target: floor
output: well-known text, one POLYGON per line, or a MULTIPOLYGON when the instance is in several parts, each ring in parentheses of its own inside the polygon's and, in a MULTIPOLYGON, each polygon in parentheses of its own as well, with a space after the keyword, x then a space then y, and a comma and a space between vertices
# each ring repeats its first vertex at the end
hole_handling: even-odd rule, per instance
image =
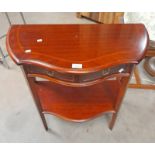
MULTIPOLYGON (((19 67, 14 64, 8 57, 7 59, 10 69, 8 69, 0 65, 0 71, 1 75, 0 78, 0 142, 155 142, 155 120, 154 122, 155 114, 155 91, 149 90, 128 89, 127 93, 125 97, 115 126, 111 132, 108 128, 108 120, 110 119, 110 115, 105 115, 84 123, 74 123, 62 120, 56 117, 50 115, 46 115, 47 121, 51 131, 46 132, 43 127, 32 98, 28 88, 25 80, 19 67)), ((74 13, 24 13, 25 18, 27 23, 93 23, 85 19, 77 19, 74 13)), ((4 23, 0 25, 0 35, 1 35, 7 32, 9 26, 7 22, 3 13, 0 13, 0 21, 4 23)), ((22 23, 22 22, 18 13, 8 13, 13 23, 22 23)), ((5 52, 5 39, 0 41, 0 44, 5 52)), ((142 75, 144 78, 144 80, 150 77, 141 69, 142 75)), ((155 79, 148 79, 154 81, 155 79)))

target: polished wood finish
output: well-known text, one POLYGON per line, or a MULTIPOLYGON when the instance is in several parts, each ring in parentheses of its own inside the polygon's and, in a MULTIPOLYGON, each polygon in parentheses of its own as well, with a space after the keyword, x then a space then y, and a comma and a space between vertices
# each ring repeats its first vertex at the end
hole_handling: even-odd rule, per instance
POLYGON ((45 113, 49 113, 71 121, 80 122, 93 118, 106 112, 112 112, 112 118, 108 127, 112 130, 123 98, 135 64, 137 64, 144 58, 148 42, 148 35, 144 26, 140 24, 116 24, 114 25, 16 25, 12 26, 7 35, 7 48, 9 53, 12 58, 18 65, 22 65, 23 70, 33 96, 40 115, 46 130, 48 129, 44 114, 45 113), (72 64, 81 64, 82 68, 72 68, 72 64))
POLYGON ((81 87, 90 86, 101 82, 105 80, 106 79, 113 77, 122 77, 129 76, 129 74, 127 71, 129 67, 130 69, 130 64, 126 64, 124 65, 120 65, 106 69, 104 69, 100 71, 91 73, 83 74, 82 74, 79 76, 75 74, 69 74, 71 73, 65 74, 67 73, 62 73, 55 71, 46 70, 40 67, 35 67, 30 65, 26 65, 25 68, 27 71, 29 77, 37 77, 35 76, 46 79, 55 83, 61 84, 67 86, 77 87, 81 87), (123 70, 121 69, 125 70, 121 73, 119 73, 119 70, 123 70))
MULTIPOLYGON (((121 23, 125 22, 123 20, 124 13, 122 12, 78 12, 77 15, 78 18, 80 18, 84 17, 90 20, 94 21, 98 23, 111 24, 121 23)), ((155 71, 151 69, 149 62, 149 59, 150 61, 151 57, 155 57, 155 52, 154 48, 150 47, 153 45, 155 48, 154 43, 154 41, 149 40, 149 47, 145 56, 146 56, 146 59, 144 63, 144 68, 148 74, 154 77, 155 73, 155 71)), ((143 84, 141 81, 141 77, 138 70, 137 66, 135 66, 134 73, 135 78, 136 82, 137 83, 133 83, 129 84, 129 88, 147 89, 151 89, 155 90, 155 85, 153 84, 143 84)))
POLYGON ((97 25, 91 24, 93 25, 29 25, 16 25, 12 26, 7 36, 7 48, 10 55, 17 64, 31 64, 51 69, 62 72, 71 73, 87 73, 96 71, 113 66, 128 63, 138 63, 143 58, 147 43, 148 43, 148 36, 147 32, 145 28, 142 24, 136 25, 124 24, 108 25, 97 25), (75 69, 71 68, 73 63, 82 64, 82 69, 75 69), (31 53, 25 53, 26 50, 31 50, 31 53), (42 39, 42 42, 37 42, 38 39, 42 39))
POLYGON ((42 121, 44 126, 45 130, 48 130, 48 127, 46 122, 45 117, 42 112, 43 112, 42 104, 41 103, 40 99, 38 95, 39 95, 36 90, 36 84, 35 86, 36 80, 34 77, 29 77, 27 76, 28 74, 24 66, 23 66, 22 70, 23 68, 23 72, 25 76, 25 78, 26 78, 31 92, 36 106, 40 115, 42 121))
MULTIPOLYGON (((43 112, 50 113, 54 114, 69 120, 73 120, 77 122, 79 122, 90 119, 90 118, 94 117, 99 114, 106 112, 115 112, 114 106, 114 102, 111 97, 111 94, 107 93, 106 88, 102 86, 104 85, 99 84, 88 87, 78 88, 68 87, 60 85, 45 81, 42 81, 36 84, 36 90, 38 93, 40 97, 40 101, 42 102, 43 112)), ((118 92, 119 85, 118 81, 107 81, 102 84, 109 86, 114 88, 112 93, 114 94, 118 92)))

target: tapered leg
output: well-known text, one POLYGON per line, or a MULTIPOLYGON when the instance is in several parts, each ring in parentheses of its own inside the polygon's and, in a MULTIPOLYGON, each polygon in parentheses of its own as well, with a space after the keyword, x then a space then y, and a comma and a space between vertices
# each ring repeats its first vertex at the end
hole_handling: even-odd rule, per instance
POLYGON ((115 124, 117 116, 117 113, 113 113, 112 116, 112 118, 109 124, 109 129, 111 129, 112 130, 115 124))
POLYGON ((25 67, 23 67, 23 71, 26 79, 27 79, 28 84, 32 94, 35 104, 39 113, 43 124, 46 131, 48 130, 47 122, 46 121, 45 117, 43 113, 42 107, 38 96, 36 92, 35 85, 36 85, 36 81, 34 77, 29 77, 27 76, 27 72, 25 67))
POLYGON ((115 108, 114 106, 115 110, 115 113, 112 114, 112 118, 109 124, 109 128, 112 130, 115 124, 116 120, 121 104, 122 101, 124 96, 127 89, 128 84, 132 74, 131 74, 133 70, 133 66, 130 66, 128 70, 128 73, 130 73, 129 76, 119 77, 116 79, 118 80, 120 85, 119 87, 118 94, 115 99, 112 100, 115 102, 115 108))
POLYGON ((44 115, 43 112, 39 98, 36 92, 35 93, 35 89, 34 86, 35 88, 34 82, 35 84, 35 78, 29 77, 27 77, 29 84, 30 88, 31 86, 31 90, 35 103, 35 104, 37 108, 43 123, 45 130, 48 130, 48 128, 46 120, 44 115))
POLYGON ((38 105, 38 102, 37 104, 35 100, 35 102, 36 106, 40 115, 42 122, 46 131, 48 131, 48 128, 46 120, 44 115, 40 109, 38 105))

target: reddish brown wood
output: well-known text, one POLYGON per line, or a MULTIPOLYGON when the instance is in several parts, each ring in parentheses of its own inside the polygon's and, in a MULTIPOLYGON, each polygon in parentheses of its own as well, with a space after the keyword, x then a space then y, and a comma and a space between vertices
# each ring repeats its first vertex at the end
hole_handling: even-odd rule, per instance
POLYGON ((7 48, 10 55, 17 64, 23 66, 26 77, 35 100, 36 105, 45 127, 47 130, 47 125, 43 113, 50 113, 68 120, 79 122, 90 119, 105 112, 109 112, 113 113, 112 119, 109 126, 111 130, 114 125, 116 118, 132 72, 134 64, 139 63, 143 58, 147 49, 148 39, 147 31, 143 25, 139 24, 123 25, 125 24, 117 24, 115 25, 25 25, 18 25, 12 26, 7 36, 7 48), (74 69, 71 67, 73 63, 82 64, 82 69, 74 69), (42 81, 35 79, 39 77, 49 81, 42 81), (30 53, 25 52, 25 50, 31 50, 30 53), (38 38, 40 42, 36 42, 38 38))
POLYGON ((41 104, 40 99, 36 90, 36 81, 35 77, 28 77, 28 75, 27 71, 23 65, 23 69, 22 67, 23 71, 23 74, 24 72, 25 78, 26 78, 31 92, 36 106, 37 108, 43 123, 45 130, 48 130, 48 128, 45 117, 43 113, 43 109, 41 104))
MULTIPOLYGON (((132 74, 131 74, 133 70, 133 66, 130 68, 129 69, 130 76, 127 76, 120 79, 121 86, 120 86, 118 91, 119 91, 118 95, 115 96, 115 112, 112 116, 111 123, 110 121, 109 127, 112 131, 113 128, 118 114, 119 108, 120 110, 121 103, 126 92, 127 88, 127 86, 131 77, 132 74)), ((109 91, 112 92, 113 87, 108 87, 112 90, 109 91)))
POLYGON ((66 86, 79 87, 83 87, 93 85, 101 82, 109 78, 114 77, 118 77, 129 76, 129 71, 128 73, 127 69, 130 68, 130 64, 126 64, 122 65, 116 66, 101 70, 97 72, 90 73, 84 74, 79 74, 81 75, 76 74, 62 73, 55 71, 51 71, 43 68, 30 65, 25 65, 25 67, 27 71, 29 77, 38 77, 46 79, 51 81, 55 83, 61 84, 66 86), (121 69, 125 70, 121 73, 119 73, 119 70, 123 70, 121 69))
POLYGON ((36 74, 28 74, 28 77, 37 77, 45 79, 55 83, 60 84, 65 86, 78 87, 84 87, 89 86, 100 83, 110 78, 118 77, 122 78, 120 77, 128 77, 129 75, 129 73, 121 73, 119 74, 114 74, 111 76, 105 77, 89 82, 79 83, 81 82, 70 83, 72 82, 65 82, 60 80, 54 79, 50 77, 44 75, 36 74))
POLYGON ((148 42, 148 35, 144 25, 140 24, 107 24, 75 25, 15 25, 11 27, 7 35, 7 48, 10 55, 17 64, 31 64, 41 66, 55 70, 63 72, 74 73, 85 73, 97 71, 106 68, 116 65, 127 63, 138 63, 144 56, 148 42), (82 64, 84 68, 76 70, 71 68, 72 63, 82 64), (31 49, 31 53, 26 53, 23 51, 31 49), (42 39, 42 42, 37 42, 37 39, 42 39))
MULTIPOLYGON (((48 82, 43 81, 36 84, 37 88, 36 89, 41 101, 44 113, 45 112, 54 114, 69 120, 74 120, 72 121, 80 122, 91 118, 102 113, 107 112, 115 112, 114 105, 114 103, 111 98, 111 94, 107 93, 105 87, 102 86, 104 85, 99 84, 88 87, 76 88, 59 85, 48 82)), ((107 81, 103 83, 111 87, 112 85, 114 93, 118 93, 118 81, 107 81)))

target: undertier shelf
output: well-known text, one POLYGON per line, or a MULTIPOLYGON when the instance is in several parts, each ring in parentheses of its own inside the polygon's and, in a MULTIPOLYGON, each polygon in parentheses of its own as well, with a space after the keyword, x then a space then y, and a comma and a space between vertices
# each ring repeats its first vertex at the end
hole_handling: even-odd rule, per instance
POLYGON ((36 87, 35 87, 41 103, 42 108, 45 113, 49 113, 63 118, 65 119, 74 121, 79 122, 89 119, 105 112, 115 112, 114 108, 115 98, 117 96, 118 90, 118 81, 116 80, 107 80, 105 82, 91 86, 85 87, 69 87, 57 84, 47 81, 40 81, 35 84, 36 87))

